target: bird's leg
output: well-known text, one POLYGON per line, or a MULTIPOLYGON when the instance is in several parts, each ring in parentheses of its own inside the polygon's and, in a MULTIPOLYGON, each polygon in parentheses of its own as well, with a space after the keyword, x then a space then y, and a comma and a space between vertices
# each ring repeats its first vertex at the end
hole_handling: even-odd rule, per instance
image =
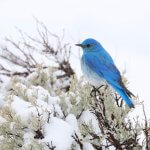
POLYGON ((93 88, 90 94, 91 96, 92 97, 98 96, 96 94, 97 92, 99 96, 100 94, 100 93, 99 89, 103 87, 105 85, 101 85, 101 86, 97 88, 94 86, 93 87, 93 88), (94 93, 94 94, 93 95, 93 93, 94 93))
POLYGON ((97 88, 97 90, 101 89, 104 85, 101 85, 101 86, 97 88))
POLYGON ((91 91, 90 96, 92 97, 96 97, 96 87, 94 85, 93 88, 91 91), (93 95, 93 93, 94 93, 94 94, 93 95))

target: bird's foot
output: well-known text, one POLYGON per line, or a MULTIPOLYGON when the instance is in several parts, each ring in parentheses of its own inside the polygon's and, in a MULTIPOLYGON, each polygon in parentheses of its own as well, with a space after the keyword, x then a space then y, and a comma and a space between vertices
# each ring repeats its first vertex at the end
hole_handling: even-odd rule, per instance
POLYGON ((100 88, 101 88, 105 85, 101 85, 101 86, 97 88, 94 86, 93 87, 93 88, 90 94, 91 97, 96 97, 97 95, 98 92, 98 95, 101 95, 100 90, 99 92, 100 88))

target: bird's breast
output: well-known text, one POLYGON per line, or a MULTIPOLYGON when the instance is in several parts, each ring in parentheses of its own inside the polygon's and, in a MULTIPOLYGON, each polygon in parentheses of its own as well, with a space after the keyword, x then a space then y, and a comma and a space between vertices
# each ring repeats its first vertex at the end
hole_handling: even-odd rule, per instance
POLYGON ((85 63, 83 57, 81 60, 81 69, 86 80, 92 84, 94 86, 98 87, 105 84, 107 83, 102 79, 104 78, 101 77, 96 73, 85 63))

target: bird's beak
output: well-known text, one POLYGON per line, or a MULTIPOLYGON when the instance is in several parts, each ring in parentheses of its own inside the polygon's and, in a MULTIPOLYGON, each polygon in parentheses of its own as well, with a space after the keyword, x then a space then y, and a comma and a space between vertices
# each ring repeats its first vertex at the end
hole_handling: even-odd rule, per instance
POLYGON ((83 48, 85 47, 81 44, 75 44, 75 45, 80 47, 83 48))

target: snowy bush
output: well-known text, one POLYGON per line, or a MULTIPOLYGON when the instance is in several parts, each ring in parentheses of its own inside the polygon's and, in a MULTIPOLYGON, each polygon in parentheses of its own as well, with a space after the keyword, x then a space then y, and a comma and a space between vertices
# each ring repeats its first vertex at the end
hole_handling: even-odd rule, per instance
POLYGON ((69 62, 71 46, 67 44, 63 44, 63 40, 57 36, 49 32, 43 24, 38 23, 38 33, 39 37, 37 39, 30 36, 24 34, 20 31, 23 40, 17 43, 7 38, 8 46, 2 47, 0 66, 1 81, 0 118, 0 150, 6 149, 9 150, 90 150, 117 149, 136 150, 144 148, 149 150, 149 124, 145 117, 145 124, 140 123, 137 118, 131 120, 129 115, 132 110, 126 107, 126 106, 118 95, 108 86, 104 85, 97 89, 94 88, 83 80, 83 78, 78 79, 75 74, 74 71, 69 62), (139 142, 143 133, 144 134, 143 143, 139 142), (52 46, 51 39, 53 39, 57 44, 52 46), (13 68, 9 66, 15 66, 13 68))

